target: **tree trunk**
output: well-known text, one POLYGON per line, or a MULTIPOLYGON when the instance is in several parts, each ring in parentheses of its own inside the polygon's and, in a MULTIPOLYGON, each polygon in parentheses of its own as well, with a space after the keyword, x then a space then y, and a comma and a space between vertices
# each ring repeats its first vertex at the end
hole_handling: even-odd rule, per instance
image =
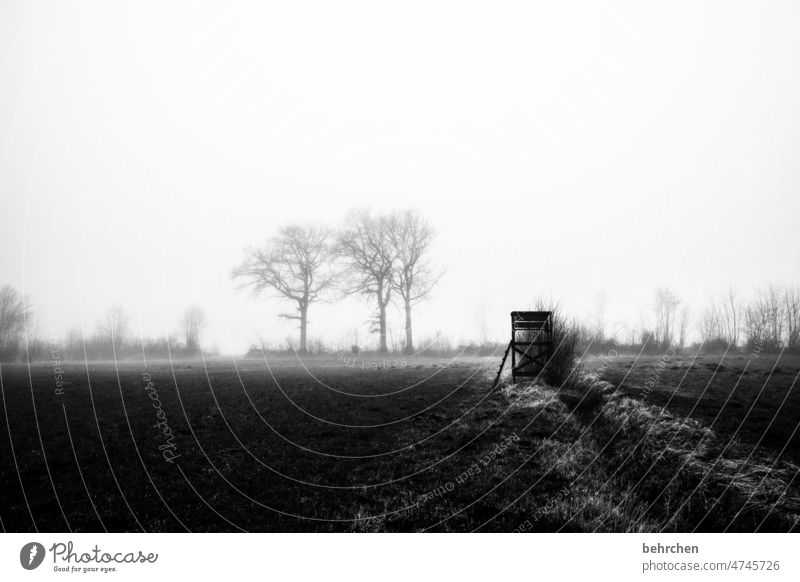
POLYGON ((386 305, 381 304, 379 308, 379 353, 387 353, 388 351, 387 343, 386 312, 386 305))
POLYGON ((308 305, 300 305, 300 347, 299 351, 302 353, 307 353, 307 317, 308 305))
POLYGON ((405 351, 407 355, 413 353, 413 341, 412 328, 411 307, 410 303, 406 301, 405 310, 405 316, 406 314, 405 323, 406 342, 405 351))

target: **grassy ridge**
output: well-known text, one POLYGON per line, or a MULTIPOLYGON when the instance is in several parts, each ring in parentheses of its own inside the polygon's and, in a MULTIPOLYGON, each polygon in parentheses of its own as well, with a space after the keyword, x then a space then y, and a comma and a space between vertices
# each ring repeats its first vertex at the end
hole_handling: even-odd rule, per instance
POLYGON ((571 389, 558 392, 546 386, 533 386, 522 389, 506 388, 503 393, 512 405, 543 411, 546 425, 564 424, 579 432, 578 439, 561 439, 556 432, 545 454, 552 458, 554 470, 570 482, 569 493, 552 503, 547 515, 549 528, 583 531, 755 531, 790 531, 796 528, 800 506, 800 483, 795 479, 800 469, 792 463, 754 455, 734 440, 721 438, 696 420, 677 417, 658 407, 618 394, 614 386, 591 375, 584 375, 571 389))

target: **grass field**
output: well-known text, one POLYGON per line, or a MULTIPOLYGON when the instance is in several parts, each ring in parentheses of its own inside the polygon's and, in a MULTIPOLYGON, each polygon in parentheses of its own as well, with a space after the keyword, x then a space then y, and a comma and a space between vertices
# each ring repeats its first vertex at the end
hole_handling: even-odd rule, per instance
POLYGON ((366 356, 347 365, 335 357, 158 362, 80 363, 63 365, 63 387, 57 389, 53 365, 3 365, 0 425, 0 518, 6 531, 623 531, 788 531, 796 528, 800 511, 799 440, 800 401, 794 381, 800 368, 798 357, 683 356, 664 362, 658 357, 589 358, 583 365, 603 378, 581 372, 579 381, 563 388, 532 385, 490 387, 500 358, 411 358, 399 363, 366 356))

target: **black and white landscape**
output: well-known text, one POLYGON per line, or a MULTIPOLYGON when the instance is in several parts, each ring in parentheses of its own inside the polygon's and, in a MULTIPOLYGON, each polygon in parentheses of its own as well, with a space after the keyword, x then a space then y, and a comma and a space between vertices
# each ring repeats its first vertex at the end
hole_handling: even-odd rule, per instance
POLYGON ((0 13, 0 528, 10 532, 792 532, 800 528, 800 168, 800 5, 750 2, 651 3, 409 2, 224 4, 4 2, 0 13))

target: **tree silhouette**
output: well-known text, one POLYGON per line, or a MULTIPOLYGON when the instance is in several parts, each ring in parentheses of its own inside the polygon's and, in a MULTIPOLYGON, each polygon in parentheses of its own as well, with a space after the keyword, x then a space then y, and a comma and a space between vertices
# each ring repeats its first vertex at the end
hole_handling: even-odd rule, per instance
POLYGON ((327 229, 313 225, 291 225, 280 229, 278 235, 269 240, 263 248, 245 249, 246 257, 242 264, 233 270, 232 277, 241 282, 241 287, 249 289, 256 295, 270 291, 273 296, 296 303, 297 314, 280 314, 285 318, 298 320, 300 328, 300 352, 307 352, 307 336, 308 314, 310 305, 322 299, 322 295, 334 284, 336 274, 332 264, 335 258, 331 244, 331 236, 327 229))
POLYGON ((32 311, 26 300, 12 286, 6 285, 0 289, 0 358, 14 359, 17 354, 20 340, 25 331, 26 322, 31 316, 32 311))
POLYGON ((368 209, 350 212, 343 230, 339 237, 338 251, 347 263, 349 279, 346 292, 353 294, 358 293, 374 299, 377 307, 377 330, 379 334, 379 352, 388 352, 386 337, 386 311, 391 299, 394 282, 395 251, 390 234, 391 229, 389 217, 372 215, 368 209))
POLYGON ((181 326, 187 351, 194 352, 199 350, 201 337, 203 330, 207 323, 205 314, 201 308, 193 306, 186 310, 181 320, 181 326))
POLYGON ((427 296, 444 273, 433 273, 427 256, 435 236, 435 231, 417 211, 409 210, 394 214, 387 220, 389 239, 393 248, 395 263, 394 275, 391 280, 392 287, 402 299, 405 316, 406 353, 413 353, 412 308, 427 296))

